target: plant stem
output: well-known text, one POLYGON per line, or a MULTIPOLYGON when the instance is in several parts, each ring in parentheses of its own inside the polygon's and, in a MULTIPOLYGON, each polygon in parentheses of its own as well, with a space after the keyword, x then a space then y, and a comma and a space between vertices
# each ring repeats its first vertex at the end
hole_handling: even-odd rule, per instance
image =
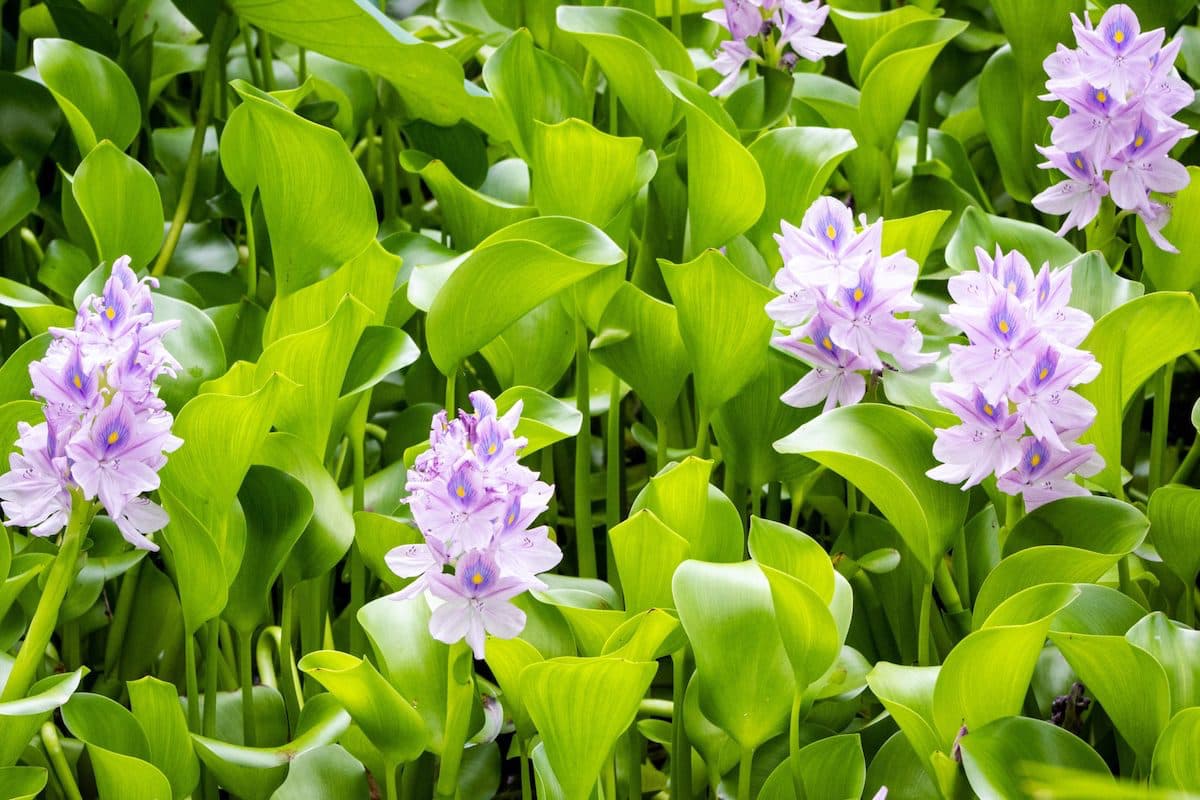
POLYGON ((684 723, 684 710, 685 694, 688 680, 687 659, 688 653, 686 646, 672 654, 673 675, 672 696, 672 733, 671 796, 687 799, 692 797, 691 747, 684 723))
POLYGON ((205 654, 205 676, 203 730, 204 736, 215 736, 216 726, 217 698, 218 688, 218 665, 221 659, 219 648, 219 620, 213 619, 207 623, 208 636, 205 654))
POLYGON ((40 731, 42 740, 48 759, 61 786, 66 800, 82 800, 81 794, 62 746, 57 729, 53 722, 47 721, 42 726, 40 731))
POLYGON ((656 419, 656 472, 661 472, 668 462, 668 448, 669 450, 668 435, 669 431, 665 420, 656 419))
POLYGON ((807 698, 804 691, 797 690, 793 702, 789 724, 789 764, 792 777, 793 789, 796 800, 807 800, 807 796, 802 773, 800 758, 800 741, 799 737, 800 725, 812 704, 812 700, 807 698))
POLYGON ((932 611, 932 599, 933 583, 932 579, 924 584, 921 597, 921 603, 918 620, 918 666, 933 666, 930 651, 930 626, 932 611))
POLYGON ((1165 467, 1165 458, 1169 435, 1169 420, 1172 382, 1175 363, 1171 361, 1159 371, 1153 408, 1147 492, 1147 496, 1151 496, 1162 484, 1165 467))
POLYGON ((84 500, 79 490, 71 489, 72 506, 65 532, 59 544, 59 551, 52 563, 34 615, 0 696, 0 701, 5 702, 23 698, 35 681, 38 668, 41 664, 57 623, 62 603, 77 574, 81 549, 96 508, 94 503, 84 500))
POLYGON ((750 789, 751 769, 754 753, 754 748, 743 748, 740 755, 738 773, 738 789, 737 796, 738 800, 750 800, 750 789))
POLYGON ((239 640, 238 655, 242 704, 244 745, 252 747, 256 745, 256 722, 254 713, 252 660, 253 656, 253 630, 239 631, 239 640))
POLYGON ((106 641, 103 668, 106 682, 115 682, 118 662, 131 616, 141 569, 143 561, 137 561, 121 579, 121 584, 108 635, 106 641))
POLYGON ((778 521, 781 515, 782 485, 781 481, 773 481, 768 484, 766 511, 767 518, 778 521))
POLYGON ((971 628, 969 611, 965 610, 957 587, 946 563, 945 558, 939 558, 935 567, 934 582, 939 596, 954 626, 954 633, 961 639, 969 633, 971 628))
POLYGON ((916 164, 922 164, 928 160, 928 134, 933 105, 933 97, 931 76, 927 74, 921 85, 918 115, 918 125, 916 159, 916 164))
POLYGON ((455 800, 463 751, 468 736, 474 688, 473 669, 473 654, 465 642, 459 642, 450 646, 447 662, 447 713, 441 766, 436 786, 436 797, 440 800, 455 800))
POLYGON ((590 389, 588 364, 589 346, 587 327, 582 318, 576 318, 576 393, 577 409, 581 416, 581 427, 575 443, 575 478, 574 497, 575 527, 579 576, 586 578, 596 578, 597 572, 591 501, 591 440, 590 389))
POLYGON ((184 648, 185 652, 185 680, 188 699, 188 719, 189 731, 196 733, 201 733, 201 721, 199 691, 195 647, 195 632, 185 632, 184 648))
POLYGON ((396 147, 395 121, 388 117, 384 117, 381 128, 382 184, 383 202, 383 223, 389 223, 396 219, 399 196, 398 173, 399 165, 396 147))
POLYGON ((246 229, 247 261, 245 278, 246 296, 252 300, 257 297, 257 267, 256 240, 253 213, 253 192, 250 196, 242 196, 242 206, 246 229))
POLYGON ((213 105, 214 87, 218 89, 216 77, 220 63, 225 54, 226 31, 231 23, 231 16, 222 12, 218 17, 211 37, 202 81, 200 98, 191 145, 177 204, 167 236, 151 271, 154 276, 160 276, 164 273, 176 247, 189 214, 196 187, 206 134, 213 105))
POLYGON ((621 487, 621 472, 623 465, 623 453, 621 431, 621 412, 620 379, 614 375, 612 379, 609 409, 607 419, 606 442, 606 527, 609 532, 621 521, 622 508, 621 487))
POLYGON ((1173 483, 1185 483, 1194 469, 1197 462, 1200 458, 1200 432, 1196 437, 1183 460, 1172 476, 1170 482, 1173 483))
POLYGON ((257 87, 263 87, 262 75, 251 39, 249 25, 243 21, 239 21, 240 32, 244 48, 249 70, 253 84, 257 87))
POLYGON ((675 37, 682 43, 683 39, 681 7, 681 0, 672 0, 671 5, 671 30, 675 37))
POLYGON ((701 406, 698 410, 698 415, 696 436, 695 455, 701 458, 706 458, 708 455, 708 447, 710 420, 710 414, 707 408, 701 406))
MULTIPOLYGON (((357 513, 363 510, 365 505, 365 425, 371 391, 363 393, 348 427, 352 466, 352 512, 357 513)), ((350 581, 351 597, 347 616, 350 630, 350 653, 363 655, 366 647, 365 634, 357 618, 357 612, 365 604, 367 572, 359 543, 355 540, 352 544, 350 556, 350 581)))
POLYGON ((398 800, 399 795, 397 791, 396 776, 397 769, 395 764, 385 764, 385 795, 386 800, 398 800))
POLYGON ((260 47, 259 53, 261 60, 262 67, 263 89, 268 92, 274 91, 274 64, 272 38, 269 32, 260 28, 259 31, 260 47))
POLYGON ((444 407, 447 415, 451 416, 455 413, 456 407, 456 379, 459 366, 456 365, 446 376, 445 401, 444 407))
POLYGON ((285 579, 282 588, 281 619, 281 630, 279 654, 280 668, 283 680, 281 689, 289 723, 289 731, 294 730, 303 702, 293 649, 295 611, 294 606, 294 587, 291 582, 285 579))
POLYGON ((521 741, 519 751, 519 767, 521 771, 520 780, 522 800, 533 800, 532 790, 529 771, 530 767, 528 752, 528 742, 521 741))
POLYGON ((892 191, 892 167, 890 154, 881 152, 882 162, 879 175, 880 203, 880 215, 886 217, 889 210, 892 191))

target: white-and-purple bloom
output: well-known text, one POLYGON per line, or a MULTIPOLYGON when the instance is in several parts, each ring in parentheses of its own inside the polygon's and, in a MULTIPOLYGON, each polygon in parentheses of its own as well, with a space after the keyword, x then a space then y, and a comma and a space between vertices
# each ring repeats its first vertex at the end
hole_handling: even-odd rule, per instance
POLYGON ((789 405, 805 407, 824 402, 825 409, 857 403, 866 394, 866 373, 879 373, 886 369, 914 369, 933 360, 936 356, 920 353, 923 339, 913 320, 898 316, 919 308, 912 295, 919 267, 902 252, 882 255, 882 221, 857 229, 850 208, 829 197, 816 199, 798 228, 785 221, 776 237, 785 266, 775 276, 775 286, 783 293, 769 302, 765 310, 783 331, 772 344, 809 364, 813 369, 780 398, 789 405))
POLYGON ((820 39, 818 35, 831 10, 819 0, 724 0, 722 7, 705 13, 704 17, 716 23, 730 34, 730 39, 722 42, 714 56, 713 67, 724 78, 711 94, 722 97, 732 92, 736 86, 743 66, 748 62, 764 63, 768 55, 775 59, 769 66, 791 70, 799 57, 814 62, 841 52, 845 45, 820 39))
POLYGON ((396 547, 386 555, 386 563, 397 575, 416 579, 393 597, 399 601, 424 594, 434 607, 429 630, 437 640, 452 644, 465 639, 478 659, 484 657, 486 634, 511 639, 523 630, 526 615, 510 601, 525 590, 546 588, 539 575, 555 567, 563 555, 545 527, 529 527, 548 506, 554 488, 537 479, 537 474, 518 462, 518 454, 528 440, 513 435, 523 407, 520 402, 501 416, 492 398, 480 390, 470 395, 474 413, 461 412, 451 421, 444 410, 433 417, 429 449, 420 455, 407 475, 408 504, 425 543, 396 547))
POLYGON ((1088 494, 1073 475, 1091 476, 1104 466, 1094 447, 1074 442, 1095 420, 1096 408, 1072 388, 1095 379, 1101 368, 1090 353, 1077 349, 1093 325, 1089 314, 1069 306, 1071 267, 1053 270, 1046 263, 1036 275, 1020 252, 1002 253, 998 247, 994 257, 977 247, 978 270, 951 277, 948 288, 954 302, 942 319, 966 332, 968 345, 951 345, 950 371, 954 382, 932 386, 938 401, 961 420, 957 426, 937 430, 933 453, 941 464, 926 473, 932 478, 969 488, 994 475, 1001 492, 1023 496, 1027 511, 1061 496, 1088 494))
POLYGON ((1181 45, 1179 38, 1163 46, 1163 29, 1142 33, 1136 15, 1127 5, 1111 5, 1094 29, 1089 19, 1072 18, 1077 48, 1071 49, 1062 44, 1044 61, 1048 93, 1042 98, 1067 104, 1067 117, 1050 117, 1052 146, 1036 148, 1048 159, 1039 166, 1066 174, 1066 179, 1038 194, 1032 202, 1040 211, 1066 216, 1058 233, 1084 227, 1096 217, 1105 198, 1109 197, 1118 209, 1141 216, 1158 247, 1175 253, 1175 249, 1159 232, 1169 219, 1169 206, 1153 198, 1157 194, 1170 194, 1185 188, 1190 180, 1186 169, 1168 155, 1173 146, 1195 132, 1172 117, 1193 101, 1194 90, 1175 73, 1174 62, 1181 45))
POLYGON ((116 260, 100 297, 90 296, 79 309, 74 329, 50 329, 54 337, 44 357, 29 366, 33 395, 43 401, 45 422, 19 425, 18 451, 10 455, 10 470, 0 477, 0 505, 10 526, 24 526, 37 536, 53 536, 63 529, 70 513, 72 488, 78 489, 86 500, 99 500, 126 540, 140 549, 159 549, 146 535, 162 529, 168 520, 164 511, 144 495, 159 488, 158 471, 182 441, 171 433, 173 418, 158 395, 157 378, 163 374, 174 376, 179 365, 163 346, 162 337, 179 322, 154 323, 151 288, 158 285, 152 278, 138 280, 126 256, 116 260))

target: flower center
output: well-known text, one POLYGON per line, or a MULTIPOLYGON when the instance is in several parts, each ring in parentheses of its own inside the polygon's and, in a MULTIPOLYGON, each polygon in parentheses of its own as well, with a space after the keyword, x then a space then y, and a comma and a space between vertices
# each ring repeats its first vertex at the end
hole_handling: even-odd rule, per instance
POLYGON ((1039 380, 1045 380, 1048 375, 1048 369, 1044 367, 1039 371, 1039 380))
POLYGON ((77 374, 72 377, 72 383, 76 389, 82 389, 82 380, 80 375, 77 374))
POLYGON ((114 430, 107 435, 106 442, 110 445, 116 444, 120 440, 120 435, 118 431, 114 430))
POLYGON ((1040 465, 1042 459, 1040 454, 1035 453, 1030 457, 1030 462, 1032 467, 1036 467, 1040 465))
POLYGON ((1135 139, 1133 144, 1135 148, 1140 148, 1144 143, 1144 138, 1139 135, 1135 139))
POLYGON ((1095 97, 1097 101, 1101 103, 1105 103, 1108 98, 1107 94, 1104 90, 1100 90, 1096 92, 1095 97))
POLYGON ((1007 334, 1010 330, 1009 324, 1007 320, 1002 319, 997 323, 997 327, 1000 333, 1007 334))
POLYGON ((829 337, 827 336, 822 338, 822 346, 826 349, 832 351, 833 347, 832 343, 829 337))
POLYGON ((1120 44, 1124 42, 1125 38, 1125 32, 1121 30, 1116 30, 1113 35, 1113 39, 1115 43, 1120 44))
POLYGON ((104 310, 105 317, 110 321, 114 319, 116 314, 115 309, 109 307, 104 310))
POLYGON ((475 572, 471 577, 471 583, 477 586, 483 583, 485 577, 479 572, 475 572))
POLYGON ((864 291, 860 288, 855 288, 853 295, 855 302, 861 302, 864 296, 864 291))
POLYGON ((829 224, 826 229, 825 233, 827 238, 832 241, 836 238, 837 233, 835 227, 831 224, 829 224))
POLYGON ((458 486, 455 490, 456 496, 460 498, 466 497, 465 496, 466 491, 464 486, 458 486))
POLYGON ((983 408, 984 411, 989 417, 993 415, 995 410, 991 404, 985 404, 983 408))

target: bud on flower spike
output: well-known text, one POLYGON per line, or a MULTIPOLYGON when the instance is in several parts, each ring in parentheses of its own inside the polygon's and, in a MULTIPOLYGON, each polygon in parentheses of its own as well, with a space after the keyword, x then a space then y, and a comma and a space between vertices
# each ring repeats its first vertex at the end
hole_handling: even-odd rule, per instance
POLYGON ((168 522, 164 510, 143 495, 158 488, 158 472, 182 441, 171 433, 173 418, 158 395, 157 379, 162 373, 174 377, 179 365, 163 346, 162 337, 180 324, 153 322, 152 277, 139 281, 129 265, 129 257, 118 258, 100 296, 90 296, 80 307, 73 330, 52 328, 53 339, 44 358, 29 365, 34 396, 44 401, 45 421, 32 426, 22 423, 18 429, 17 451, 10 456, 10 471, 0 477, 0 505, 10 526, 23 526, 37 536, 53 536, 63 529, 71 512, 71 488, 77 488, 86 500, 99 500, 126 540, 140 549, 159 549, 146 535, 161 529, 168 522))
POLYGON ((563 556, 545 526, 529 527, 547 507, 554 490, 516 460, 527 440, 513 435, 523 407, 520 402, 501 417, 492 398, 480 390, 470 394, 474 414, 462 412, 452 421, 443 410, 433 417, 429 449, 420 455, 408 473, 408 504, 425 542, 393 548, 386 556, 386 563, 398 575, 417 579, 392 597, 400 601, 425 592, 434 608, 429 630, 437 640, 452 644, 465 639, 477 658, 484 658, 486 633, 502 638, 516 637, 525 626, 525 614, 509 601, 528 589, 546 588, 538 575, 556 566, 563 556))

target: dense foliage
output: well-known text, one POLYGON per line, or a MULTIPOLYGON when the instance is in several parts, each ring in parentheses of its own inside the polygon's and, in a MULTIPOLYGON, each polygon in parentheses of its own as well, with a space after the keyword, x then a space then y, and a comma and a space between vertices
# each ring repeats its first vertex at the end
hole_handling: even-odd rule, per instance
POLYGON ((1195 0, 623 0, 575 5, 544 0, 0 0, 0 623, 0 799, 518 798, 1161 798, 1200 798, 1200 634, 1194 628, 1200 557, 1200 187, 1199 20, 1195 0))

